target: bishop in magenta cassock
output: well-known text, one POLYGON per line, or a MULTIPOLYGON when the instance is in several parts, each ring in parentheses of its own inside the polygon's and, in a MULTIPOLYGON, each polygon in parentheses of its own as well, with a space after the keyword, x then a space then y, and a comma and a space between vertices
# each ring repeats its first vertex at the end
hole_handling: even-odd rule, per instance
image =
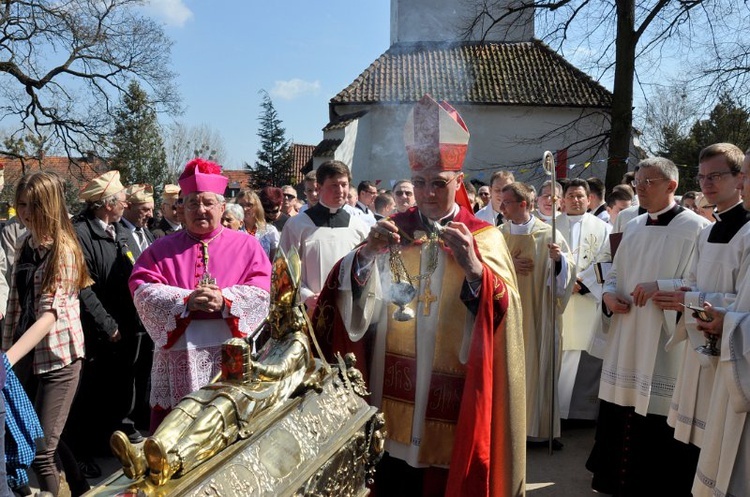
POLYGON ((139 316, 155 344, 150 401, 152 409, 152 430, 183 396, 206 385, 219 372, 221 344, 230 337, 247 337, 255 331, 268 312, 270 283, 270 263, 258 241, 245 233, 225 229, 219 222, 225 206, 223 196, 228 180, 217 165, 199 158, 188 163, 179 181, 184 196, 185 229, 157 240, 138 258, 129 282, 139 316))

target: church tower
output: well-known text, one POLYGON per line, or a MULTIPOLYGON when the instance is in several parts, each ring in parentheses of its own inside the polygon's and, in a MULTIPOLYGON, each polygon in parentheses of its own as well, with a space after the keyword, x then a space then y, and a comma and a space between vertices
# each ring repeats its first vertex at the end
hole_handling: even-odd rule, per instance
POLYGON ((391 45, 402 42, 455 42, 479 41, 484 31, 489 30, 483 41, 490 42, 527 42, 532 40, 534 33, 533 7, 509 13, 525 2, 517 0, 391 0, 391 45), (486 3, 491 5, 493 18, 500 18, 505 11, 507 17, 490 29, 487 16, 483 16, 484 24, 476 27, 468 38, 463 36, 474 19, 478 17, 477 11, 486 3))

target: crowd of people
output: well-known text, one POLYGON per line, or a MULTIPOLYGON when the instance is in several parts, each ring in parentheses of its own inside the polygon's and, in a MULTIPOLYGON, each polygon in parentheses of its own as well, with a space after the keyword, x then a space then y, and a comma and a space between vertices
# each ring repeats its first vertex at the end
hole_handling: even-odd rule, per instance
MULTIPOLYGON (((526 449, 540 444, 564 451, 564 420, 581 420, 596 426, 596 439, 585 468, 593 474, 592 489, 609 495, 750 496, 750 397, 748 339, 750 244, 750 157, 730 143, 712 144, 701 151, 697 178, 701 191, 678 195, 679 169, 665 157, 644 159, 609 192, 599 178, 563 178, 534 185, 518 181, 508 168, 493 172, 488 185, 468 182, 462 171, 470 133, 454 108, 425 96, 409 114, 404 135, 410 170, 384 188, 368 180, 353 186, 349 166, 336 160, 325 162, 296 185, 241 190, 233 199, 224 197, 228 181, 216 163, 201 159, 190 160, 176 184, 163 186, 158 210, 152 185, 123 185, 116 170, 92 179, 81 191, 82 211, 70 216, 61 179, 51 172, 24 175, 15 192, 17 215, 0 233, 0 313, 4 318, 2 350, 32 402, 44 434, 32 463, 40 488, 54 495, 80 495, 89 488, 87 479, 102 475, 94 459, 113 451, 133 479, 151 470, 151 480, 162 482, 176 470, 167 466, 135 464, 151 451, 168 461, 177 460, 152 434, 185 396, 209 384, 220 370, 221 345, 231 338, 243 338, 257 351, 267 339, 262 323, 268 312, 272 260, 278 251, 297 251, 302 263, 300 293, 326 358, 349 351, 356 353, 373 402, 386 416, 387 441, 372 489, 375 495, 523 496, 526 449)), ((12 478, 8 462, 8 488, 0 486, 0 495, 30 495, 28 484, 12 478)))

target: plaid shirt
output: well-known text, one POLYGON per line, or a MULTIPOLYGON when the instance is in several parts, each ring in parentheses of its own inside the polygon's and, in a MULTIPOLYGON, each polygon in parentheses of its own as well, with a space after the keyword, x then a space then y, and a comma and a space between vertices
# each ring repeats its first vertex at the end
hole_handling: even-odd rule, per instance
MULTIPOLYGON (((80 305, 77 291, 73 292, 64 290, 66 287, 71 288, 77 279, 73 254, 66 253, 58 270, 55 293, 42 293, 41 287, 43 275, 49 260, 45 259, 36 270, 34 276, 35 314, 37 318, 47 311, 53 311, 57 318, 50 332, 34 348, 33 370, 34 374, 41 374, 59 369, 84 356, 84 337, 80 317, 80 305)), ((21 315, 21 306, 16 285, 16 268, 20 260, 16 259, 13 266, 8 305, 8 313, 5 320, 2 336, 2 348, 7 351, 13 343, 13 336, 21 315)), ((23 243, 29 243, 30 238, 23 243)))

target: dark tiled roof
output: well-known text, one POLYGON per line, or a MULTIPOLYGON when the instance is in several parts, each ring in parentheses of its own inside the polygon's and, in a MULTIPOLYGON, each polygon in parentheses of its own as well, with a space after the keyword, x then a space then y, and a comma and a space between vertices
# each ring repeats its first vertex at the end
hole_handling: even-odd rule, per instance
MULTIPOLYGON (((75 188, 81 188, 90 180, 108 170, 107 164, 101 158, 73 158, 54 156, 46 156, 41 159, 31 158, 25 160, 26 173, 37 171, 53 171, 65 179, 69 179, 75 188)), ((0 166, 3 170, 4 176, 5 185, 14 185, 25 174, 20 160, 6 156, 0 155, 0 166)))
POLYGON ((237 185, 241 189, 249 188, 251 184, 252 175, 252 171, 248 170, 249 169, 233 170, 223 169, 221 174, 229 178, 229 187, 237 185))
POLYGON ((317 145, 313 153, 313 157, 333 157, 334 152, 343 141, 339 139, 324 139, 317 145))
POLYGON ((327 125, 323 129, 324 132, 333 130, 342 129, 352 122, 358 119, 367 114, 368 110, 358 111, 360 112, 351 113, 340 116, 332 121, 327 125))
POLYGON ((314 151, 316 147, 315 145, 298 144, 294 143, 292 151, 293 159, 292 167, 293 171, 292 176, 292 183, 293 185, 301 182, 304 174, 302 171, 307 163, 312 159, 314 151))
POLYGON ((416 102, 426 93, 438 100, 445 100, 453 104, 489 104, 609 108, 613 97, 608 90, 572 65, 540 40, 517 43, 491 43, 481 44, 476 42, 442 43, 399 43, 392 46, 374 62, 350 85, 330 100, 332 104, 359 104, 416 102))

